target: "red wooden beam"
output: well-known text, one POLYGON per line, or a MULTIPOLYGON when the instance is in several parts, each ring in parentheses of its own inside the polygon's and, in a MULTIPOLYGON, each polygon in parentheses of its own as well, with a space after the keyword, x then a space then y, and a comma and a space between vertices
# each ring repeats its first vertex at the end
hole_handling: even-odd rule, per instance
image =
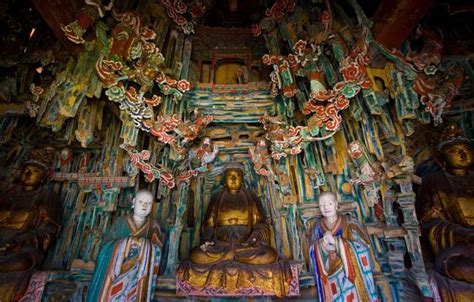
POLYGON ((73 53, 76 53, 82 48, 68 40, 61 29, 61 24, 66 25, 74 21, 76 12, 84 5, 84 1, 76 0, 32 0, 33 4, 39 13, 54 33, 58 39, 62 42, 66 49, 73 53))
POLYGON ((373 31, 375 40, 390 49, 393 48, 399 48, 430 8, 434 2, 434 0, 384 0, 377 9, 373 17, 374 24, 373 31))

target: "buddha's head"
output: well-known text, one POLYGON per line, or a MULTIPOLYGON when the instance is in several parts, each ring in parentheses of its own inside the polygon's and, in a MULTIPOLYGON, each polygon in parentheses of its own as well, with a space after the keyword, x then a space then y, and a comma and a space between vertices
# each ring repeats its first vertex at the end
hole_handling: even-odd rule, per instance
POLYGON ((224 173, 224 184, 226 188, 231 194, 235 194, 236 193, 241 189, 243 181, 243 170, 239 168, 235 168, 231 167, 233 168, 227 168, 224 173))
POLYGON ((466 174, 474 162, 473 158, 474 154, 472 146, 467 138, 460 136, 459 129, 454 126, 448 126, 446 131, 442 135, 443 140, 438 146, 439 156, 444 167, 449 173, 462 175, 466 174))
POLYGON ((48 171, 45 167, 34 163, 25 163, 22 168, 19 181, 25 191, 31 191, 37 188, 44 182, 47 177, 48 171))
POLYGON ((45 147, 31 150, 29 154, 28 160, 23 164, 19 180, 25 191, 31 191, 37 188, 47 179, 50 169, 53 165, 55 152, 54 148, 50 147, 45 147))
POLYGON ((132 207, 134 212, 134 216, 139 216, 137 217, 145 218, 149 215, 152 209, 153 201, 153 195, 150 191, 146 190, 139 190, 136 195, 132 202, 132 207))
POLYGON ((331 218, 338 215, 337 213, 338 203, 336 194, 333 192, 324 192, 319 195, 318 202, 319 200, 319 206, 321 213, 324 218, 331 218))
POLYGON ((471 145, 467 142, 457 142, 444 146, 440 151, 441 158, 446 169, 450 172, 457 174, 457 172, 465 172, 470 168, 473 163, 473 151, 471 145))

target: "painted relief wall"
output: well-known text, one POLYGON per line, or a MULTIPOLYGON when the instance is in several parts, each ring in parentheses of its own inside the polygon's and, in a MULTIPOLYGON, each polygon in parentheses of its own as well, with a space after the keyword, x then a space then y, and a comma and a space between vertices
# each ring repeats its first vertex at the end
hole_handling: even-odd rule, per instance
POLYGON ((244 166, 244 186, 259 195, 270 231, 270 243, 280 257, 297 266, 300 292, 315 298, 315 272, 310 259, 310 230, 321 214, 317 197, 323 192, 335 192, 339 200, 339 211, 364 226, 369 236, 376 293, 381 301, 415 301, 423 297, 436 298, 436 284, 424 260, 425 245, 416 211, 417 190, 423 177, 438 169, 431 152, 447 122, 461 125, 461 134, 473 141, 472 60, 462 54, 445 54, 442 35, 427 26, 419 25, 399 49, 388 49, 376 40, 372 23, 357 1, 289 1, 278 0, 264 6, 248 27, 224 26, 230 19, 214 27, 209 13, 221 7, 211 1, 122 1, 81 5, 61 27, 61 35, 70 45, 44 39, 54 35, 42 20, 23 27, 23 56, 6 50, 0 66, 2 87, 0 94, 0 184, 3 190, 15 184, 30 150, 52 145, 56 151, 47 187, 59 194, 61 202, 60 232, 35 277, 41 285, 40 297, 85 299, 102 242, 114 221, 131 210, 131 202, 139 188, 149 189, 155 198, 151 215, 161 228, 163 243, 155 296, 176 292, 176 269, 190 258, 191 249, 202 244, 201 231, 212 194, 223 186, 223 174, 227 163, 238 162, 244 166))

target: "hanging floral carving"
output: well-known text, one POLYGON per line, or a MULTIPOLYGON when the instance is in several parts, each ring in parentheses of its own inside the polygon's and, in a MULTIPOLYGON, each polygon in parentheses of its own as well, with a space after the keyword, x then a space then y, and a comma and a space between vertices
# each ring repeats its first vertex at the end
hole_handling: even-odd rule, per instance
POLYGON ((212 116, 207 115, 203 116, 199 115, 198 111, 195 111, 196 119, 194 122, 189 121, 185 122, 181 121, 176 115, 172 115, 158 116, 149 131, 154 136, 162 143, 169 144, 180 157, 184 156, 186 151, 183 146, 187 143, 195 140, 202 131, 212 120, 212 116))
POLYGON ((30 90, 33 95, 34 96, 33 101, 28 101, 26 102, 26 106, 29 116, 33 118, 37 116, 40 108, 39 102, 38 101, 40 97, 44 92, 44 88, 43 88, 32 83, 30 86, 30 90))
POLYGON ((185 92, 191 88, 188 80, 176 80, 164 74, 164 58, 152 40, 156 39, 156 33, 149 28, 144 26, 141 16, 136 12, 130 12, 118 13, 114 11, 112 15, 119 22, 114 28, 109 39, 95 65, 98 77, 107 89, 105 93, 110 100, 120 104, 120 109, 126 112, 136 127, 146 131, 150 131, 151 125, 150 119, 154 116, 152 108, 161 102, 161 96, 153 94, 149 97, 145 97, 150 94, 154 87, 158 87, 159 91, 164 95, 171 95, 176 100, 180 100, 185 92))
POLYGON ((255 172, 260 175, 273 178, 276 178, 275 174, 272 169, 271 162, 271 155, 269 154, 266 142, 263 138, 257 141, 256 146, 249 147, 249 153, 250 159, 254 165, 255 172))
POLYGON ((145 174, 145 180, 150 183, 156 179, 159 179, 160 183, 165 186, 171 189, 175 187, 175 180, 170 170, 160 165, 156 166, 152 164, 147 162, 150 158, 150 151, 146 150, 139 151, 135 150, 129 146, 121 145, 120 147, 127 152, 129 156, 132 163, 140 170, 145 174))
POLYGON ((397 50, 389 50, 379 44, 376 45, 386 57, 395 62, 398 69, 409 75, 409 80, 414 80, 412 86, 413 90, 420 96, 420 101, 425 107, 425 111, 429 112, 433 119, 435 126, 443 122, 441 116, 445 108, 451 106, 452 101, 462 84, 464 79, 464 71, 462 67, 455 65, 450 65, 445 68, 441 68, 443 46, 441 37, 436 32, 425 29, 420 26, 416 29, 415 39, 423 39, 423 46, 419 51, 409 50, 406 56, 397 50))
POLYGON ((413 88, 420 96, 420 101, 426 108, 425 110, 430 113, 436 125, 442 122, 441 116, 445 108, 451 106, 452 101, 464 79, 464 70, 459 66, 453 65, 443 70, 440 68, 443 46, 442 41, 438 34, 433 31, 426 30, 419 26, 416 32, 418 38, 422 38, 424 43, 423 47, 419 52, 411 51, 405 57, 406 62, 417 72, 417 76, 413 84, 413 88))
POLYGON ((262 29, 260 25, 258 24, 252 24, 250 27, 250 31, 253 37, 257 37, 261 35, 262 31, 262 29))
POLYGON ((320 46, 313 43, 309 43, 300 39, 293 47, 294 53, 287 56, 277 55, 271 55, 267 54, 263 55, 262 60, 263 64, 269 65, 273 66, 273 70, 270 76, 271 82, 271 91, 272 95, 276 95, 280 90, 285 97, 293 97, 297 91, 296 81, 295 76, 305 76, 310 72, 316 68, 316 63, 318 60, 321 53, 320 46))
POLYGON ((145 174, 145 181, 151 182, 158 178, 161 184, 171 189, 175 187, 176 181, 181 182, 188 182, 200 173, 208 172, 208 164, 214 161, 219 151, 218 147, 212 144, 211 140, 208 138, 204 138, 202 143, 198 148, 190 150, 188 157, 183 163, 182 166, 184 171, 178 172, 176 177, 172 174, 170 170, 160 165, 157 166, 147 162, 150 158, 151 153, 147 150, 138 151, 127 145, 123 144, 120 147, 128 153, 131 161, 137 168, 145 174), (195 160, 199 161, 197 167, 193 168, 191 163, 195 160))
POLYGON ((178 27, 182 30, 184 34, 190 34, 194 33, 194 29, 196 22, 196 20, 204 15, 207 9, 207 8, 202 1, 194 1, 187 4, 180 0, 161 0, 161 2, 165 7, 168 15, 178 27))
POLYGON ((290 14, 294 10, 296 3, 294 0, 277 0, 273 5, 273 6, 265 11, 265 15, 269 17, 273 17, 277 23, 281 22, 284 16, 285 12, 289 12, 290 14))
POLYGON ((296 83, 294 76, 294 70, 291 69, 291 65, 286 57, 279 55, 271 55, 265 54, 262 58, 262 62, 267 65, 273 65, 273 70, 270 75, 271 81, 271 85, 270 87, 272 95, 277 95, 280 90, 284 96, 288 97, 292 97, 296 94, 297 90, 296 83))
POLYGON ((208 172, 208 164, 212 163, 216 158, 219 152, 219 148, 215 145, 212 144, 212 140, 206 136, 199 147, 194 149, 190 150, 187 160, 183 164, 185 170, 187 171, 179 173, 177 179, 181 182, 190 182, 191 178, 196 176, 200 173, 208 172), (195 163, 193 163, 197 161, 197 167, 195 163))
POLYGON ((323 87, 311 92, 310 98, 303 108, 302 112, 307 115, 313 113, 317 120, 317 127, 323 127, 329 131, 336 131, 342 122, 342 118, 337 114, 342 110, 347 109, 350 103, 349 99, 357 95, 361 90, 370 88, 372 84, 368 78, 365 66, 369 64, 370 60, 367 54, 366 46, 361 49, 356 47, 351 54, 343 61, 343 65, 339 70, 344 80, 335 84, 332 90, 325 90, 323 87))
POLYGON ((310 142, 318 141, 327 139, 335 134, 335 131, 322 136, 314 136, 320 133, 314 129, 315 126, 311 124, 308 126, 291 126, 281 120, 278 116, 274 117, 275 116, 263 115, 259 121, 261 122, 266 133, 265 138, 271 142, 271 157, 276 160, 278 160, 289 155, 295 155, 301 153, 302 149, 310 142))
MULTIPOLYGON (((106 11, 112 9, 112 4, 107 7, 102 7, 100 1, 88 0, 85 7, 77 16, 76 21, 62 28, 70 40, 76 43, 84 43, 83 34, 96 22, 96 40, 85 44, 86 49, 100 49, 100 53, 95 64, 95 70, 109 100, 118 103, 120 109, 127 114, 120 117, 130 120, 135 127, 147 132, 156 137, 158 141, 171 147, 176 161, 181 161, 186 158, 187 144, 197 138, 205 127, 212 121, 212 116, 200 116, 196 110, 195 121, 183 121, 175 115, 155 116, 153 108, 160 104, 163 96, 171 96, 174 101, 179 101, 187 91, 191 89, 190 83, 184 79, 174 79, 165 73, 164 58, 154 41, 157 35, 153 30, 145 26, 141 15, 135 11, 122 12, 112 11, 112 16, 117 22, 111 29, 106 31, 102 23, 97 21, 104 16, 106 11)), ((159 178, 161 183, 171 188, 175 186, 175 179, 169 171, 162 167, 147 162, 150 156, 148 150, 138 151, 126 146, 122 146, 127 150, 134 165, 144 172, 148 182, 159 178)), ((168 14, 187 34, 193 33, 194 21, 187 21, 183 14, 191 13, 191 18, 198 18, 204 14, 197 3, 187 5, 180 1, 172 1, 162 0, 168 14)), ((201 169, 183 172, 177 176, 178 181, 182 181, 196 175, 201 169)))
POLYGON ((436 125, 442 122, 441 116, 445 108, 451 106, 453 99, 463 82, 464 78, 464 70, 459 66, 452 66, 443 72, 440 71, 437 75, 421 74, 418 76, 414 83, 413 88, 420 96, 420 101, 426 107, 425 110, 430 113, 436 125))
MULTIPOLYGON (((61 28, 68 40, 76 44, 82 44, 86 42, 83 37, 86 32, 96 21, 99 17, 98 12, 91 6, 86 6, 78 11, 75 17, 74 21, 66 25, 61 24, 61 28)), ((112 9, 113 2, 111 2, 107 9, 108 10, 112 9)), ((86 1, 86 4, 90 4, 90 1, 86 1)), ((99 16, 103 18, 103 13, 99 16)))

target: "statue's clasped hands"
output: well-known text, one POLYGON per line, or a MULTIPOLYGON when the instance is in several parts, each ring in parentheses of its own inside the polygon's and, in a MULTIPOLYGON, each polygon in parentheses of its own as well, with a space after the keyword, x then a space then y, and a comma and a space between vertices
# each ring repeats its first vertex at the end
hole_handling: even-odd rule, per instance
POLYGON ((331 232, 326 232, 323 237, 322 240, 322 246, 325 251, 330 252, 336 251, 336 239, 332 234, 331 232))

